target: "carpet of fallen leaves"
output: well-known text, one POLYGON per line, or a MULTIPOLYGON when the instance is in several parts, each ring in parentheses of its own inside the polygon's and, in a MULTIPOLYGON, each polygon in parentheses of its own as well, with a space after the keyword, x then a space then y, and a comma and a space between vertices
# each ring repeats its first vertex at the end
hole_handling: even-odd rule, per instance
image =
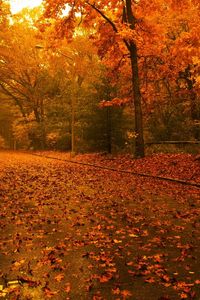
MULTIPOLYGON (((90 300, 111 299, 156 300, 200 299, 200 229, 199 216, 200 189, 176 183, 142 177, 79 165, 32 155, 27 153, 1 152, 0 157, 0 299, 18 300, 43 300, 47 299, 58 300, 90 300)), ((135 160, 128 156, 111 157, 104 155, 78 155, 74 160, 149 174, 180 179, 200 183, 200 162, 190 155, 156 155, 142 159, 135 160)), ((69 160, 68 154, 54 153, 41 153, 44 155, 69 160)))

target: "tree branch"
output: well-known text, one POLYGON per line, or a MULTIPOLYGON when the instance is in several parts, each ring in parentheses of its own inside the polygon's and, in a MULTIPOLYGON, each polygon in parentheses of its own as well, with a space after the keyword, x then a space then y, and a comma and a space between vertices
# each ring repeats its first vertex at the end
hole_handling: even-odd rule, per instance
MULTIPOLYGON (((113 28, 114 32, 118 33, 118 30, 116 26, 104 13, 93 4, 92 4, 87 1, 86 3, 100 14, 112 27, 113 28)), ((130 50, 130 46, 127 40, 123 39, 123 40, 125 44, 128 49, 129 50, 130 50)))
POLYGON ((23 117, 26 119, 26 114, 18 98, 13 95, 1 82, 0 85, 4 92, 9 96, 14 99, 16 104, 19 108, 21 112, 23 117))
POLYGON ((115 32, 118 33, 118 30, 116 26, 103 12, 93 4, 92 4, 87 1, 86 2, 86 3, 99 13, 112 27, 115 32))

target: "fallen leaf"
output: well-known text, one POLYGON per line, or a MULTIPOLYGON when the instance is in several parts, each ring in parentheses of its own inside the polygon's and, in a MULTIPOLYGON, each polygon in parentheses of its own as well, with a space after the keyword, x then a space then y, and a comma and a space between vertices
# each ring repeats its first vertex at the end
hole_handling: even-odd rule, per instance
POLYGON ((57 291, 53 291, 48 288, 45 288, 44 292, 46 297, 49 298, 51 298, 58 293, 57 291))
POLYGON ((135 237, 135 238, 139 236, 135 234, 129 234, 130 237, 135 237))
POLYGON ((55 276, 55 280, 58 282, 62 281, 64 277, 64 274, 57 274, 59 275, 55 276))
POLYGON ((121 294, 124 298, 124 299, 132 296, 132 293, 128 290, 123 290, 122 289, 121 294))
POLYGON ((68 283, 66 284, 64 289, 66 293, 69 293, 71 289, 71 287, 70 283, 68 283))
POLYGON ((119 244, 117 243, 122 243, 122 241, 120 240, 114 239, 114 241, 113 239, 114 243, 119 244))
POLYGON ((180 296, 182 300, 183 299, 187 299, 188 298, 187 294, 183 293, 182 292, 180 296))
POLYGON ((119 288, 114 288, 116 289, 112 289, 112 293, 115 295, 119 295, 121 292, 119 288))

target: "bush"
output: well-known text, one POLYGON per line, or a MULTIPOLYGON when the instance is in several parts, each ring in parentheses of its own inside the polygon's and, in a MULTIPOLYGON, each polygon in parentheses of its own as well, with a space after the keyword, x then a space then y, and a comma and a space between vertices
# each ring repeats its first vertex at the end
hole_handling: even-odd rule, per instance
POLYGON ((153 114, 149 119, 147 124, 149 135, 149 139, 152 139, 156 141, 176 140, 178 141, 191 139, 193 127, 189 118, 184 112, 184 107, 180 104, 176 104, 175 103, 173 107, 172 104, 168 105, 164 105, 162 106, 158 105, 154 110, 153 114))
POLYGON ((57 147, 57 145, 59 137, 59 133, 55 132, 50 132, 52 133, 47 134, 47 138, 46 141, 48 149, 55 150, 57 147))
POLYGON ((19 123, 13 125, 13 133, 16 143, 17 148, 28 149, 30 146, 29 132, 29 128, 27 124, 19 123))

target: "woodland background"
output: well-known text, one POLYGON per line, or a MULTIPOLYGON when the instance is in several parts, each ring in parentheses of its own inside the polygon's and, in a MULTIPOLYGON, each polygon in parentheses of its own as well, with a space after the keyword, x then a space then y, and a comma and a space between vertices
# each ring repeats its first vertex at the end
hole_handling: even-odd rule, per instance
MULTIPOLYGON (((0 115, 0 147, 11 149, 29 149, 33 150, 44 149, 67 151, 71 150, 72 122, 74 122, 75 152, 133 152, 136 136, 134 110, 132 103, 131 68, 129 54, 123 41, 133 42, 137 47, 137 54, 143 115, 144 141, 200 141, 200 85, 199 66, 200 39, 199 6, 198 1, 170 1, 158 0, 150 3, 144 1, 134 2, 135 27, 128 26, 121 18, 122 1, 103 1, 94 8, 95 2, 86 7, 83 1, 79 1, 77 5, 71 1, 47 1, 45 8, 39 7, 31 10, 25 9, 19 13, 11 16, 8 1, 0 1, 0 96, 1 100, 0 115), (66 6, 70 8, 68 14, 60 14, 66 6), (103 12, 107 20, 98 13, 103 12), (118 29, 113 31, 113 25, 118 29)), ((164 151, 163 146, 148 147, 148 151, 164 151)), ((167 151, 180 151, 180 147, 168 146, 167 151)), ((186 151, 198 151, 193 147, 186 151)))

